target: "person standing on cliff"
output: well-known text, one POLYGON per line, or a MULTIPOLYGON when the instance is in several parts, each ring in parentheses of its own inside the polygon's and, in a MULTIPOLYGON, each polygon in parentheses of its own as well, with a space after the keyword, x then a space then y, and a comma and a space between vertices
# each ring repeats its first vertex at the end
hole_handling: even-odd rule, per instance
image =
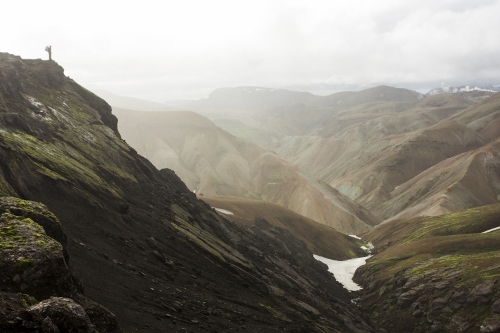
POLYGON ((46 50, 49 54, 49 60, 52 60, 51 55, 51 46, 47 46, 45 49, 45 52, 46 50))

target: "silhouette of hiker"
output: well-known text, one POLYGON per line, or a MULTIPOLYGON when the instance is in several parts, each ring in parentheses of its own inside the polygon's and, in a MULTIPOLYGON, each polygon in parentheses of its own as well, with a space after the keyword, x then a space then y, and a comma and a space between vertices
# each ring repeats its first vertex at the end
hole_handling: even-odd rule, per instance
POLYGON ((49 54, 49 60, 52 60, 51 55, 51 46, 47 46, 45 49, 45 52, 46 50, 49 54))

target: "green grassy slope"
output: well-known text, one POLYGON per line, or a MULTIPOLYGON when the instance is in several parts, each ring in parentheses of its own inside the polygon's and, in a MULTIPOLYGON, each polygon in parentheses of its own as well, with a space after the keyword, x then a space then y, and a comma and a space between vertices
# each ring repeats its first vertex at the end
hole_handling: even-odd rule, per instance
POLYGON ((366 288, 362 292, 362 307, 368 310, 373 317, 379 324, 390 332, 422 332, 435 331, 458 332, 477 332, 481 326, 498 317, 491 307, 500 297, 500 230, 487 233, 481 232, 500 226, 500 204, 471 209, 458 213, 436 217, 425 217, 389 222, 366 234, 365 238, 374 242, 379 252, 356 272, 355 280, 366 288))

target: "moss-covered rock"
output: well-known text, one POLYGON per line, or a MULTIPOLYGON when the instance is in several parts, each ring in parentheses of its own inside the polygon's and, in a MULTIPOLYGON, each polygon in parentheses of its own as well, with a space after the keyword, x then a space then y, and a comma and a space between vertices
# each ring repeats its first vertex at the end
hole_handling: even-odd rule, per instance
POLYGON ((0 278, 2 282, 0 287, 4 290, 27 293, 42 299, 54 294, 65 292, 71 289, 72 284, 70 272, 67 267, 64 258, 61 244, 46 235, 42 227, 30 218, 26 218, 7 213, 3 213, 0 217, 0 278))
POLYGON ((26 218, 30 218, 42 227, 47 235, 55 240, 65 246, 67 241, 65 233, 63 231, 59 221, 55 215, 47 209, 47 207, 41 203, 22 199, 14 197, 0 197, 0 214, 6 213, 10 213, 13 215, 26 218))
POLYGON ((0 328, 7 332, 20 332, 30 328, 40 328, 44 332, 55 326, 60 332, 98 332, 93 329, 97 327, 101 333, 115 333, 120 332, 115 316, 105 308, 82 295, 79 281, 73 275, 64 259, 62 244, 48 236, 47 232, 66 243, 66 237, 56 216, 40 203, 12 197, 0 197, 0 311, 5 317, 0 316, 0 328), (38 303, 37 299, 42 300, 55 295, 65 296, 73 298, 54 298, 38 303))

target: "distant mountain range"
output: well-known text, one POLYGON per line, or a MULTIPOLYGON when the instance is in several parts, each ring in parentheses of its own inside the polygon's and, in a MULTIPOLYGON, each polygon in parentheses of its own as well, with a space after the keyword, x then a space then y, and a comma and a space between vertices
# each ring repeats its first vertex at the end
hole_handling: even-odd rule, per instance
POLYGON ((500 85, 464 85, 466 86, 452 87, 447 87, 435 88, 428 92, 429 93, 425 94, 429 96, 432 95, 447 93, 456 93, 476 91, 477 91, 500 92, 500 85))
POLYGON ((423 95, 413 91, 385 86, 381 86, 358 92, 341 92, 326 96, 316 96, 308 93, 253 87, 223 88, 215 90, 207 99, 187 102, 182 106, 200 112, 228 132, 261 145, 259 154, 248 155, 249 145, 221 132, 211 125, 215 134, 218 130, 219 140, 207 145, 207 138, 196 144, 188 143, 188 137, 201 136, 199 125, 185 117, 181 129, 192 127, 190 135, 182 134, 165 141, 165 136, 152 138, 152 128, 160 127, 154 133, 166 132, 176 121, 158 118, 146 126, 140 135, 130 125, 137 127, 139 122, 129 111, 126 117, 116 113, 121 120, 122 134, 142 153, 150 158, 157 166, 174 168, 190 187, 209 195, 232 195, 269 200, 345 232, 349 229, 330 222, 317 215, 322 209, 305 210, 303 198, 296 202, 283 194, 276 195, 284 190, 293 197, 295 186, 275 187, 281 190, 269 197, 271 178, 265 180, 267 187, 255 186, 255 175, 264 175, 267 168, 259 156, 271 156, 280 166, 280 170, 292 170, 291 165, 297 166, 300 177, 281 176, 280 180, 290 185, 290 179, 301 180, 302 184, 323 184, 312 186, 324 190, 338 199, 335 207, 343 207, 353 213, 352 203, 365 207, 372 215, 363 212, 366 224, 396 218, 451 213, 480 205, 496 203, 500 187, 498 179, 490 177, 491 160, 469 164, 466 156, 480 156, 484 150, 496 157, 500 111, 496 108, 500 97, 489 91, 470 89, 452 94, 423 95), (461 175, 485 174, 486 182, 474 181, 482 188, 470 187, 461 175), (186 162, 180 161, 193 154, 203 157, 204 168, 199 161, 186 169, 186 162), (164 155, 156 148, 161 139, 174 152, 164 155), (158 164, 160 156, 179 156, 166 164, 158 164), (241 161, 249 166, 245 177, 241 172, 241 161), (266 155, 266 151, 276 152, 283 159, 278 159, 276 155, 266 155), (441 179, 446 172, 448 179, 434 183, 435 179, 441 179), (238 155, 240 162, 227 162, 238 155), (206 171, 209 164, 216 173, 206 171), (174 141, 179 148, 171 148, 174 141), (242 185, 244 179, 253 180, 242 185))

